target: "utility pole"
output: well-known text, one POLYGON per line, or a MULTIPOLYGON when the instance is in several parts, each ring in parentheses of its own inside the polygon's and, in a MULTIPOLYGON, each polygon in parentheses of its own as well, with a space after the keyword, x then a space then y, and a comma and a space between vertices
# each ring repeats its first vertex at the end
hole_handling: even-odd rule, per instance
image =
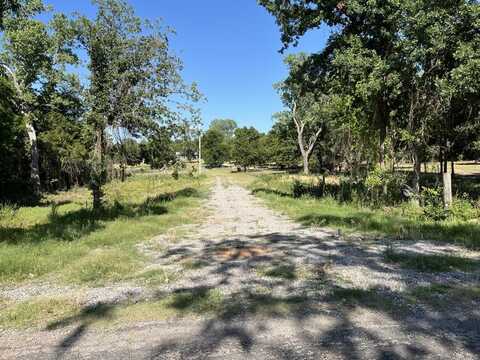
POLYGON ((201 175, 202 171, 202 134, 201 130, 199 130, 199 134, 198 149, 198 174, 201 175))

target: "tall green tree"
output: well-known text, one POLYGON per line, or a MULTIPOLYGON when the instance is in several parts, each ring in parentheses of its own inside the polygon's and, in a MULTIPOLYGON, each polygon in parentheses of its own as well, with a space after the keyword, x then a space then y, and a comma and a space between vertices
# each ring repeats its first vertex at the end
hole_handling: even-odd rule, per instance
POLYGON ((142 143, 141 146, 143 154, 142 155, 146 162, 154 169, 161 169, 166 167, 175 163, 176 159, 175 145, 172 139, 172 129, 165 127, 158 127, 148 135, 146 142, 142 143))
POLYGON ((237 166, 243 167, 245 172, 249 166, 260 165, 263 161, 263 154, 260 141, 261 139, 261 134, 253 127, 244 127, 235 129, 232 154, 233 160, 237 166))
POLYGON ((207 131, 203 137, 202 141, 202 145, 203 159, 206 165, 212 167, 220 167, 229 157, 228 151, 229 151, 224 134, 218 130, 214 128, 207 131))
POLYGON ((135 135, 155 126, 156 122, 168 123, 177 120, 169 105, 173 95, 192 97, 197 96, 196 87, 189 88, 184 85, 179 72, 182 66, 180 60, 170 52, 168 39, 169 33, 157 22, 145 22, 135 15, 134 10, 124 0, 95 0, 94 3, 97 7, 97 14, 93 20, 83 16, 76 19, 75 24, 79 42, 88 54, 90 75, 89 100, 90 105, 89 120, 95 134, 95 145, 92 158, 92 176, 91 185, 94 208, 100 208, 102 200, 102 187, 106 180, 105 151, 105 132, 107 128, 122 128, 135 135))
POLYGON ((233 139, 235 131, 238 127, 236 122, 231 119, 214 119, 209 126, 209 130, 217 131, 221 133, 223 137, 222 152, 225 152, 226 156, 223 161, 230 161, 232 156, 233 139))
POLYGON ((477 116, 478 112, 473 110, 478 101, 478 88, 472 83, 477 82, 478 65, 478 31, 479 2, 470 0, 435 2, 424 0, 412 0, 399 2, 395 0, 377 1, 348 0, 331 2, 304 0, 259 0, 274 15, 281 29, 284 48, 296 43, 308 31, 326 24, 334 28, 326 47, 306 60, 299 73, 308 76, 310 85, 331 95, 340 96, 351 109, 350 124, 346 127, 364 144, 371 144, 371 130, 377 132, 378 160, 382 166, 385 162, 386 143, 408 149, 414 163, 413 188, 419 193, 419 175, 422 156, 432 142, 445 153, 451 140, 448 134, 454 134, 462 117, 470 124, 477 116), (470 76, 467 87, 462 85, 467 78, 462 75, 466 68, 470 76), (458 116, 462 108, 470 110, 458 116))
POLYGON ((285 62, 289 68, 290 76, 284 81, 275 85, 281 97, 283 103, 288 108, 288 112, 295 126, 297 134, 297 141, 303 162, 303 170, 305 174, 309 174, 309 160, 320 136, 326 128, 327 119, 325 115, 324 109, 327 97, 320 92, 311 90, 305 87, 305 78, 298 78, 298 68, 301 67, 306 60, 307 54, 300 54, 287 56, 285 62))
POLYGON ((301 158, 301 154, 298 146, 296 129, 294 124, 291 120, 290 114, 287 112, 281 112, 273 115, 274 120, 275 122, 271 129, 265 137, 264 142, 264 148, 266 161, 281 168, 297 167, 301 158))
POLYGON ((230 119, 214 119, 211 123, 209 127, 209 129, 221 132, 226 139, 230 139, 233 138, 235 131, 238 127, 236 122, 234 120, 230 119))
MULTIPOLYGON (((271 13, 275 16, 282 33, 282 41, 285 49, 291 44, 296 45, 298 41, 308 30, 320 27, 325 24, 334 27, 336 31, 332 33, 327 46, 319 56, 312 56, 309 69, 315 73, 323 72, 321 68, 325 66, 325 59, 332 62, 338 52, 348 51, 352 42, 355 46, 360 47, 362 51, 356 51, 353 57, 349 56, 350 66, 341 75, 353 80, 352 76, 358 75, 359 70, 366 75, 360 85, 369 82, 372 86, 359 88, 365 97, 367 91, 369 96, 368 102, 370 115, 366 120, 378 131, 379 145, 379 161, 383 167, 385 154, 385 142, 390 119, 389 99, 394 83, 395 77, 391 75, 395 70, 396 55, 391 43, 399 31, 398 22, 400 4, 395 0, 382 1, 378 0, 367 2, 360 0, 328 1, 304 0, 296 1, 260 0, 259 2, 271 13), (364 72, 365 67, 374 66, 374 72, 364 72), (360 62, 361 66, 357 67, 360 62)), ((356 86, 349 85, 349 89, 356 86)))
POLYGON ((42 111, 44 106, 54 106, 54 104, 45 103, 46 96, 57 84, 64 75, 64 64, 76 63, 76 58, 72 53, 69 38, 64 25, 64 18, 60 15, 54 16, 51 23, 47 25, 34 17, 46 9, 40 0, 17 2, 13 10, 17 9, 19 11, 7 11, 3 21, 3 50, 0 56, 0 66, 12 82, 17 93, 15 98, 17 105, 18 111, 23 117, 29 141, 31 168, 30 174, 33 192, 38 195, 41 189, 37 132, 38 113, 42 111))
POLYGON ((16 195, 28 193, 29 187, 28 181, 29 175, 29 168, 24 149, 26 142, 25 128, 22 117, 18 114, 16 106, 13 100, 16 95, 12 85, 5 79, 0 78, 0 161, 2 169, 0 173, 0 201, 11 200, 15 200, 16 195))

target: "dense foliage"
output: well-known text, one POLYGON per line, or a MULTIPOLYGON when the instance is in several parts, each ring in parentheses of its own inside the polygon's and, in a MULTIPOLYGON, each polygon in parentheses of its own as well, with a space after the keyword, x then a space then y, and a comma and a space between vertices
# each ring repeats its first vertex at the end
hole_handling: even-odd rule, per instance
POLYGON ((421 190, 421 164, 430 161, 440 161, 442 173, 448 170, 446 162, 473 158, 480 133, 480 25, 480 3, 471 0, 435 2, 424 0, 393 1, 375 1, 347 0, 342 1, 288 0, 259 0, 261 4, 275 17, 281 30, 284 49, 295 44, 307 31, 325 26, 330 27, 330 36, 326 46, 313 54, 289 55, 286 60, 290 70, 287 79, 277 86, 287 109, 285 116, 290 118, 297 128, 298 146, 303 155, 305 172, 308 172, 309 144, 317 149, 335 149, 319 155, 323 167, 343 171, 355 178, 364 178, 377 167, 393 171, 400 163, 413 163, 413 175, 409 180, 413 192, 418 198, 421 190), (311 134, 305 136, 304 130, 312 123, 311 134), (317 138, 315 131, 321 131, 317 138))
POLYGON ((43 22, 38 15, 47 11, 41 0, 2 1, 0 16, 0 27, 3 44, 0 56, 0 77, 2 135, 0 140, 2 171, 0 178, 0 200, 24 200, 40 196, 42 192, 68 188, 72 186, 88 184, 92 190, 95 208, 101 207, 103 185, 121 169, 120 174, 124 180, 126 166, 148 161, 154 167, 162 167, 175 161, 173 139, 188 132, 187 128, 198 125, 200 116, 195 104, 202 98, 195 83, 190 86, 184 83, 180 75, 182 63, 169 49, 170 31, 159 22, 143 20, 136 16, 132 7, 122 0, 95 0, 96 14, 91 18, 81 15, 48 14, 49 22, 43 22), (85 56, 88 79, 80 79, 76 70, 85 56))

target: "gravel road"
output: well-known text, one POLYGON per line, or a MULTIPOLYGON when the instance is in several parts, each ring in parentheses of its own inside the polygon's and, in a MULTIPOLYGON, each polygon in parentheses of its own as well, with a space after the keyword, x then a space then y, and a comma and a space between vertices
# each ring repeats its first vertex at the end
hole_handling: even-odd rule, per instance
MULTIPOLYGON (((480 352, 480 299, 474 299, 459 306, 433 306, 412 301, 408 294, 416 286, 443 285, 479 285, 479 271, 465 272, 422 273, 385 262, 382 254, 388 246, 413 254, 448 254, 480 259, 480 254, 454 246, 434 244, 425 241, 389 243, 342 236, 338 230, 306 228, 267 208, 244 188, 218 180, 204 209, 209 214, 205 222, 174 241, 168 236, 160 236, 139 247, 152 259, 149 268, 162 268, 172 272, 185 272, 179 280, 154 290, 118 284, 109 288, 89 290, 92 295, 85 303, 120 303, 132 290, 137 301, 150 300, 154 293, 168 294, 186 290, 217 289, 221 291, 227 304, 239 305, 242 310, 233 314, 223 312, 205 317, 199 314, 195 318, 128 324, 115 329, 102 330, 87 323, 80 323, 54 330, 0 331, 0 359, 320 359, 477 359, 480 352), (266 307, 283 309, 299 296, 299 301, 286 311, 272 312, 261 311, 266 307), (199 264, 186 271, 184 263, 199 264)), ((26 290, 4 289, 0 296, 24 299, 26 290)), ((41 291, 54 295, 66 289, 47 287, 41 291)))

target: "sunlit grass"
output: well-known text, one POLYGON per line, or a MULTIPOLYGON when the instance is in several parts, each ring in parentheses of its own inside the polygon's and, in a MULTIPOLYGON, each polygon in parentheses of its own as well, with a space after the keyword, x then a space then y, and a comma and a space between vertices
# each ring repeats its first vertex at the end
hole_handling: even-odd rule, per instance
MULTIPOLYGON (((421 209, 408 203, 393 207, 371 208, 353 203, 345 202, 341 203, 331 197, 317 198, 310 196, 303 196, 299 198, 294 198, 292 192, 292 185, 295 179, 304 182, 318 183, 320 177, 316 176, 307 177, 300 175, 293 175, 269 172, 265 173, 258 172, 245 174, 237 173, 229 173, 225 175, 231 182, 236 182, 248 188, 257 196, 264 200, 268 206, 307 226, 318 227, 328 227, 338 230, 345 234, 358 233, 365 234, 371 237, 385 237, 401 240, 431 240, 442 241, 459 244, 472 248, 480 248, 480 223, 476 221, 465 221, 448 219, 444 221, 433 221, 425 220, 421 209)), ((334 178, 329 178, 326 182, 333 182, 334 178)))
POLYGON ((77 189, 51 196, 47 200, 51 205, 18 208, 4 207, 0 221, 0 283, 16 283, 45 276, 70 283, 93 283, 98 284, 110 281, 118 281, 130 274, 144 260, 137 250, 135 245, 176 226, 191 223, 199 220, 197 208, 207 192, 210 180, 206 178, 195 179, 185 176, 176 181, 169 175, 138 174, 123 183, 116 181, 106 185, 105 210, 98 214, 94 214, 91 209, 89 192, 85 189, 77 189))

